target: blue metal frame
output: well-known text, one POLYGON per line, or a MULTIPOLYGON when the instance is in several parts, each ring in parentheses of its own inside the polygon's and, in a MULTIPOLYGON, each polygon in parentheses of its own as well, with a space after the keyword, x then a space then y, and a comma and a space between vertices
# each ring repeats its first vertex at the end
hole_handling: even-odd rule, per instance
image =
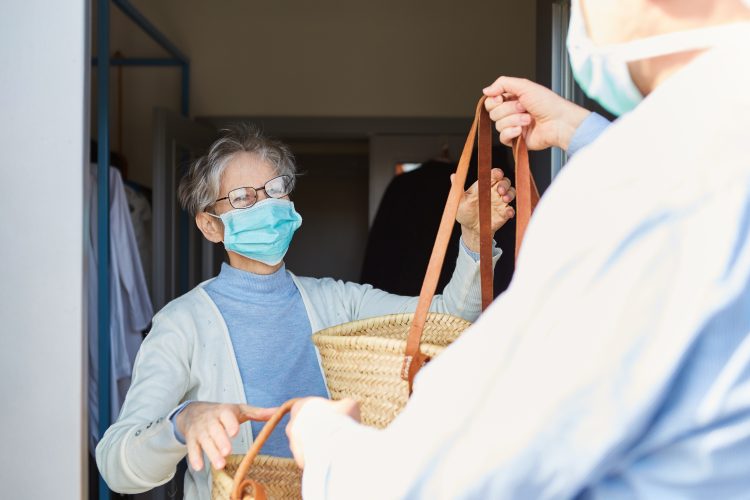
MULTIPOLYGON (((98 109, 98 150, 97 154, 98 168, 98 221, 97 225, 98 233, 98 356, 98 397, 99 409, 98 413, 99 435, 103 436, 111 422, 110 388, 111 380, 110 303, 109 272, 110 242, 109 211, 109 155, 109 59, 105 57, 97 69, 98 109)), ((109 0, 99 0, 97 21, 98 25, 98 50, 100 54, 109 54, 109 0)), ((110 491, 100 474, 99 479, 99 500, 110 500, 110 491)))
MULTIPOLYGON (((189 113, 189 59, 134 7, 126 0, 112 0, 112 2, 172 56, 172 58, 109 58, 109 31, 110 0, 98 0, 97 27, 97 43, 99 58, 93 58, 92 64, 97 66, 98 148, 97 155, 98 197, 97 204, 98 212, 97 229, 98 301, 97 305, 98 315, 98 362, 99 436, 103 435, 111 423, 110 388, 111 380, 110 295, 109 270, 110 266, 109 183, 109 159, 110 155, 109 132, 109 72, 111 66, 180 66, 182 70, 181 83, 181 114, 187 117, 189 113)), ((110 500, 110 491, 100 474, 99 479, 99 500, 110 500)))
POLYGON ((140 12, 127 0, 111 0, 114 4, 158 44, 171 54, 174 58, 184 62, 188 62, 188 58, 140 12))
MULTIPOLYGON (((110 58, 109 62, 110 66, 160 66, 164 67, 175 66, 182 66, 182 62, 176 59, 152 58, 110 58)), ((98 58, 93 56, 92 63, 94 66, 98 65, 98 58)))
MULTIPOLYGON (((177 61, 182 68, 181 87, 181 114, 186 117, 189 115, 189 73, 190 69, 189 58, 185 55, 163 34, 139 11, 127 0, 111 0, 115 5, 159 45, 167 51, 172 57, 171 59, 153 60, 155 59, 139 59, 146 64, 119 64, 125 65, 164 66, 179 65, 177 64, 172 64, 171 61, 177 61), (161 63, 154 64, 155 61, 161 61, 161 63), (171 63, 165 64, 168 60, 171 63)), ((121 59, 126 61, 129 59, 121 59)))

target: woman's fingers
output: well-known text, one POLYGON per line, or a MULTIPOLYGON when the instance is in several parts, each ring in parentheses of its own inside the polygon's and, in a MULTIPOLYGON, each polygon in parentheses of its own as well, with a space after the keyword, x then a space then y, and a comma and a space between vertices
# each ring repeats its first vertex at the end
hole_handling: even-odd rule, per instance
POLYGON ((239 430, 239 423, 236 415, 230 408, 226 408, 221 411, 219 415, 219 420, 223 426, 226 431, 227 435, 232 438, 238 434, 239 430))
POLYGON ((187 441, 188 455, 188 459, 191 466, 194 470, 198 471, 202 470, 203 466, 203 454, 202 449, 197 439, 193 438, 189 438, 187 441))
POLYGON ((209 435, 212 439, 216 447, 222 456, 225 457, 231 453, 232 446, 224 426, 220 421, 214 421, 209 426, 209 435))
MULTIPOLYGON (((500 196, 507 195, 512 188, 510 179, 504 176, 504 172, 499 168, 493 168, 491 171, 491 187, 495 187, 492 199, 495 203, 495 194, 500 196)), ((476 181, 464 192, 467 198, 478 194, 478 181, 476 181)), ((512 197, 508 200, 508 201, 512 200, 512 197)))
POLYGON ((500 194, 504 194, 511 186, 511 181, 506 177, 502 175, 498 177, 493 176, 492 182, 491 186, 496 187, 497 192, 500 194))
POLYGON ((491 169, 491 185, 493 186, 497 184, 504 178, 504 173, 502 169, 496 167, 491 169))
POLYGON ((505 203, 509 203, 513 201, 515 199, 516 195, 516 190, 515 188, 511 186, 506 191, 502 198, 505 203))
POLYGON ((225 466, 225 461, 224 457, 219 450, 211 435, 207 432, 204 432, 198 439, 200 445, 214 468, 221 469, 225 466))
POLYGON ((262 421, 266 421, 270 419, 276 412, 279 408, 259 408, 243 404, 238 405, 240 412, 242 416, 246 420, 262 421))

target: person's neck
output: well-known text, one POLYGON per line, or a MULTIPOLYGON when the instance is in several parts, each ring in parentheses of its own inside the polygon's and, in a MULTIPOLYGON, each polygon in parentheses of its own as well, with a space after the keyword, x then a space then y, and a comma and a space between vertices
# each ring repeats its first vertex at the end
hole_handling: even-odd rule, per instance
POLYGON ((650 93, 675 73, 679 71, 686 66, 698 56, 706 51, 704 49, 672 54, 629 63, 629 67, 635 84, 644 96, 650 93))
POLYGON ((229 265, 240 270, 259 275, 269 275, 278 271, 283 265, 283 261, 273 266, 271 266, 261 262, 247 258, 234 252, 228 251, 229 265))
MULTIPOLYGON (((628 63, 629 68, 633 81, 643 95, 647 95, 673 75, 689 64, 698 56, 704 53, 707 49, 700 49, 671 54, 628 63)), ((745 23, 750 22, 750 10, 737 2, 736 4, 725 3, 713 5, 706 3, 695 2, 695 7, 699 9, 692 17, 701 20, 701 26, 694 25, 678 27, 673 24, 666 24, 658 26, 649 33, 640 33, 641 37, 646 38, 675 31, 727 26, 737 23, 745 23)), ((690 17, 686 12, 686 16, 690 17)))

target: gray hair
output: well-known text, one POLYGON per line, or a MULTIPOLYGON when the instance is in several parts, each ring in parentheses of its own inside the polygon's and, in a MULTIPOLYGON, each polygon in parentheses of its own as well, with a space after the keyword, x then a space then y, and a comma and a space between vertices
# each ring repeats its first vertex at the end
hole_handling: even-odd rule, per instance
POLYGON ((178 198, 182 207, 194 216, 214 204, 219 195, 221 177, 229 161, 236 153, 247 152, 257 155, 260 159, 267 162, 274 168, 276 175, 289 175, 293 181, 298 171, 290 148, 280 141, 264 137, 258 127, 247 123, 238 123, 220 131, 222 136, 211 145, 206 155, 195 160, 180 182, 178 189, 178 198))

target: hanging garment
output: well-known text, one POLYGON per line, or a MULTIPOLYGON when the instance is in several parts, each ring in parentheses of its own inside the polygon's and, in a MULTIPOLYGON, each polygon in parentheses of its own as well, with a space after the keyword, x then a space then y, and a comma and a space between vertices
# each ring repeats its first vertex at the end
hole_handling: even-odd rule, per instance
POLYGON ((152 277, 152 210, 149 198, 144 192, 132 183, 128 182, 124 186, 126 196, 139 254, 147 285, 149 290, 151 289, 152 277))
MULTIPOLYGON (((391 181, 381 201, 370 231, 362 269, 361 282, 398 295, 413 296, 419 295, 422 283, 450 187, 450 175, 456 171, 456 164, 432 160, 422 164, 420 168, 395 176, 391 181)), ((495 235, 495 239, 504 254, 495 267, 494 282, 494 295, 498 294, 506 289, 513 274, 514 260, 512 253, 515 240, 515 222, 512 218, 495 235)), ((456 223, 444 262, 451 264, 456 261, 459 246, 460 226, 456 223)), ((493 149, 494 165, 503 167, 503 173, 513 181, 512 169, 504 168, 508 164, 506 150, 493 149)), ((445 265, 441 273, 437 289, 439 294, 451 277, 451 265, 445 265)), ((476 157, 474 157, 466 185, 471 185, 476 179, 476 157)))
MULTIPOLYGON (((153 315, 153 308, 148 292, 121 175, 115 168, 110 167, 109 185, 110 189, 110 293, 111 395, 110 405, 113 420, 118 414, 128 388, 134 360, 142 339, 142 332, 148 325, 153 315)), ((88 265, 88 325, 89 365, 89 425, 90 443, 94 449, 99 437, 98 423, 99 419, 98 394, 99 367, 98 352, 98 263, 96 165, 92 163, 87 190, 89 204, 88 265)))

